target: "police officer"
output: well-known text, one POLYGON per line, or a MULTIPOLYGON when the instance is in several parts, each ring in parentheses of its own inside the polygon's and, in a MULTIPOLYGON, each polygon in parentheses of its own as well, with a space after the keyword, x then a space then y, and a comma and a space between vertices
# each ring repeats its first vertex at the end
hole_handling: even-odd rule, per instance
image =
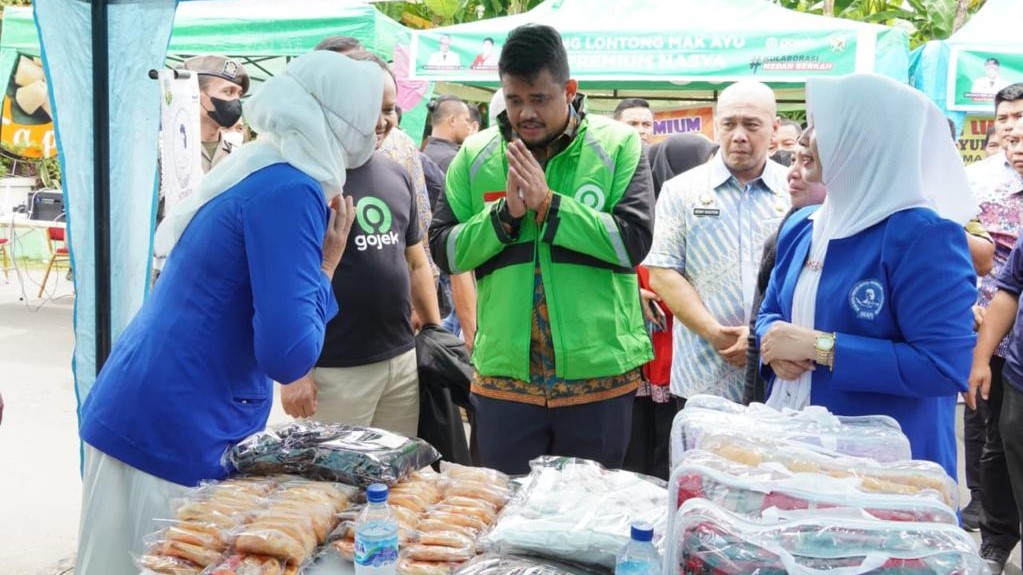
POLYGON ((200 92, 200 128, 202 144, 203 171, 207 172, 233 150, 234 145, 222 137, 222 130, 231 128, 236 125, 242 114, 240 98, 247 93, 250 83, 248 74, 240 63, 222 56, 209 55, 190 58, 184 62, 183 69, 197 73, 200 92))

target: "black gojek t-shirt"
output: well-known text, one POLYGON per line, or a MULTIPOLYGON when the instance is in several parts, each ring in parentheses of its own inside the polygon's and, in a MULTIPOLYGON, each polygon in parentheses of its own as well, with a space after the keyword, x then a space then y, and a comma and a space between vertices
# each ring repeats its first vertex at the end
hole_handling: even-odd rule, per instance
POLYGON ((345 252, 332 280, 333 289, 340 311, 327 325, 324 344, 317 367, 353 367, 391 359, 414 348, 415 342, 411 319, 411 284, 405 249, 422 241, 422 232, 419 228, 414 190, 410 177, 401 165, 377 153, 363 166, 348 171, 343 193, 352 197, 356 213, 345 252))

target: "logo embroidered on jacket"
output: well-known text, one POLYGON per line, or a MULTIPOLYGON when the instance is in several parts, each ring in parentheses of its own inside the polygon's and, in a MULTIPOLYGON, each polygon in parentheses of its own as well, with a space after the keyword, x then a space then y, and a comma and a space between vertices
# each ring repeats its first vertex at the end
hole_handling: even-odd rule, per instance
POLYGON ((880 282, 874 279, 870 279, 861 281, 855 284, 849 294, 849 302, 858 319, 874 320, 883 307, 885 299, 884 290, 880 282))

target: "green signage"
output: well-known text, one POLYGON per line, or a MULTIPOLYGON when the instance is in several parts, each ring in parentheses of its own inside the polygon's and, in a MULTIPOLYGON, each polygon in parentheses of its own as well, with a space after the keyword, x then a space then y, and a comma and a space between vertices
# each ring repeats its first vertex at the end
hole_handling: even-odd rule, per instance
MULTIPOLYGON (((745 34, 741 33, 649 33, 627 32, 615 34, 576 31, 562 32, 573 77, 581 80, 624 81, 733 81, 740 78, 754 78, 772 82, 804 82, 808 77, 842 75, 857 71, 858 36, 856 31, 823 31, 807 30, 798 32, 745 34)), ((413 43, 414 77, 421 79, 490 82, 497 81, 497 64, 505 33, 489 35, 484 31, 449 33, 439 31, 423 31, 415 33, 413 43)), ((874 64, 871 53, 868 63, 874 64)))
POLYGON ((997 92, 1008 85, 1023 81, 1023 49, 1017 50, 991 47, 991 49, 977 48, 966 49, 952 48, 950 55, 950 68, 948 78, 948 95, 949 109, 970 112, 994 113, 994 97, 997 92))

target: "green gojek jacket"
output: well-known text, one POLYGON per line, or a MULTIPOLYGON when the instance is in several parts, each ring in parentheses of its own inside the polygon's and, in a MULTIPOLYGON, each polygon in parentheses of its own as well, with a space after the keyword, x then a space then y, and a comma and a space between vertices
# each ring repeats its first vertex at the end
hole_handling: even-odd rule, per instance
POLYGON ((516 238, 508 237, 497 215, 503 204, 507 178, 506 143, 496 126, 467 139, 449 167, 445 191, 436 203, 429 241, 436 262, 450 274, 475 271, 478 289, 477 324, 473 361, 480 375, 509 377, 528 382, 534 297, 534 269, 539 264, 548 307, 557 378, 573 380, 620 375, 653 359, 650 340, 645 330, 635 268, 646 255, 652 242, 655 197, 649 167, 637 133, 626 125, 605 118, 584 116, 571 143, 564 151, 550 159, 545 168, 548 186, 554 194, 544 225, 535 224, 535 213, 528 209, 516 238))

